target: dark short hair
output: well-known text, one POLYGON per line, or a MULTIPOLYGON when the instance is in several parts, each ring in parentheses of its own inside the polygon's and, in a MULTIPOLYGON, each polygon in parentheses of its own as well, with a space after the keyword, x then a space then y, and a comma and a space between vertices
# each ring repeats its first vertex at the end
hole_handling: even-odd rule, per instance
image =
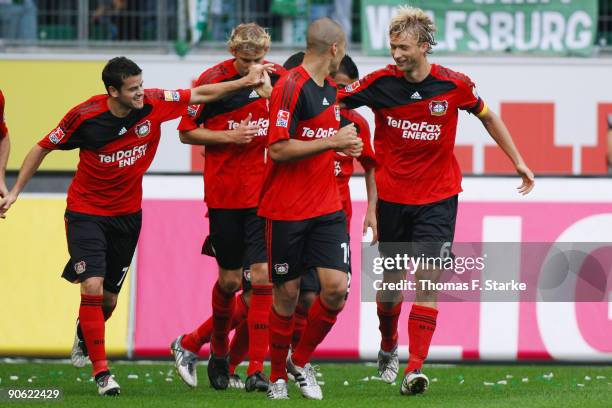
POLYGON ((107 93, 110 85, 119 91, 121 88, 125 79, 134 76, 140 75, 142 72, 141 68, 131 60, 123 56, 113 58, 107 62, 102 72, 102 77, 107 93))
POLYGON ((342 73, 348 77, 352 79, 359 79, 359 72, 357 67, 351 57, 347 53, 342 60, 338 69, 338 73, 342 73))
POLYGON ((302 64, 304 58, 305 52, 304 54, 303 50, 292 55, 287 59, 283 65, 283 66, 286 70, 290 70, 302 64))

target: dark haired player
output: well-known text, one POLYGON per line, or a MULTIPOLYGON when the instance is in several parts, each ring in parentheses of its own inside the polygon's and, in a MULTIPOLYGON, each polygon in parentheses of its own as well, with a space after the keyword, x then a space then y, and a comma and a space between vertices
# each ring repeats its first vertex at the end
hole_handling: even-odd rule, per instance
POLYGON ((345 38, 340 25, 325 17, 312 23, 307 30, 307 49, 303 64, 281 78, 272 91, 268 140, 269 154, 258 213, 266 219, 266 230, 269 272, 273 283, 273 306, 270 316, 270 342, 271 370, 268 397, 272 399, 287 399, 287 370, 294 376, 304 397, 312 399, 323 399, 322 391, 316 380, 316 373, 310 362, 310 355, 331 329, 344 304, 348 286, 349 252, 345 218, 334 174, 333 151, 338 150, 355 157, 360 156, 363 145, 352 124, 339 129, 340 113, 336 100, 336 87, 328 74, 336 71, 344 55, 345 38), (287 358, 293 330, 293 318, 300 287, 300 277, 311 267, 317 267, 321 284, 320 294, 311 307, 304 333, 291 357, 287 358))
MULTIPOLYGON (((526 194, 534 187, 534 176, 519 154, 505 125, 486 105, 476 92, 474 83, 467 76, 428 61, 427 55, 435 44, 434 37, 435 27, 430 17, 420 9, 402 6, 391 20, 389 31, 391 54, 396 64, 376 71, 349 85, 339 92, 341 103, 350 109, 366 105, 374 110, 376 122, 375 143, 378 165, 376 175, 378 196, 378 236, 381 254, 392 257, 395 251, 388 244, 402 242, 411 244, 412 255, 436 258, 449 250, 454 237, 458 195, 461 191, 461 173, 453 152, 459 110, 464 110, 478 117, 487 131, 513 163, 523 182, 518 189, 519 193, 526 194)), ((408 328, 410 356, 400 391, 405 395, 423 393, 429 385, 428 377, 421 372, 436 326, 437 311, 436 292, 423 290, 417 281, 416 300, 409 315, 408 328)), ((399 366, 397 350, 397 327, 401 309, 402 293, 378 291, 377 296, 377 307, 382 339, 378 356, 379 372, 384 381, 391 383, 395 380, 399 366)), ((416 270, 415 279, 437 282, 442 271, 427 267, 416 270)), ((387 282, 405 279, 406 271, 386 271, 383 278, 387 282)))
POLYGON ((0 215, 4 215, 16 199, 48 153, 54 150, 80 149, 80 158, 76 173, 68 191, 65 219, 70 259, 61 275, 70 282, 80 283, 81 299, 75 344, 72 357, 73 363, 79 363, 79 353, 90 357, 99 395, 118 395, 121 389, 108 368, 105 350, 105 321, 111 316, 135 250, 141 225, 142 178, 153 159, 160 140, 160 123, 180 117, 189 104, 207 103, 245 87, 259 87, 263 80, 264 65, 253 67, 248 75, 235 81, 180 90, 143 89, 142 70, 132 61, 124 57, 117 57, 108 61, 101 74, 107 93, 95 96, 71 109, 54 129, 32 148, 24 160, 15 186, 0 202, 0 215))

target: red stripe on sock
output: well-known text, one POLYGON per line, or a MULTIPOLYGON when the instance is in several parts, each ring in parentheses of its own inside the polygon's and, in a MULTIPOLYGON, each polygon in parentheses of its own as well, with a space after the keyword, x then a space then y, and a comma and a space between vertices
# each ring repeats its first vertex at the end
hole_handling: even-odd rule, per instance
POLYGON ((269 318, 270 355, 271 359, 271 368, 270 381, 275 382, 281 378, 287 381, 286 360, 291 340, 291 336, 293 331, 293 316, 280 316, 272 306, 269 318))
POLYGON ((234 293, 228 294, 223 292, 217 281, 214 287, 212 296, 213 322, 211 341, 211 353, 217 356, 224 356, 228 354, 229 350, 229 335, 236 302, 234 293))
POLYGON ((237 326, 233 337, 230 344, 229 360, 230 368, 230 374, 233 374, 235 367, 239 365, 246 357, 249 350, 249 333, 248 326, 247 322, 243 319, 239 325, 237 326))
POLYGON ((320 296, 318 296, 311 307, 308 316, 307 324, 301 339, 291 357, 294 364, 302 367, 311 360, 310 358, 315 349, 324 339, 335 323, 338 315, 341 310, 332 310, 325 306, 321 300, 320 296))
POLYGON ((294 328, 292 338, 292 348, 295 349, 301 338, 303 334, 304 330, 306 326, 308 315, 308 310, 298 305, 296 308, 294 316, 294 328))
POLYGON ((79 321, 92 366, 94 376, 100 372, 108 370, 105 349, 105 326, 104 315, 102 309, 102 304, 103 296, 96 296, 81 294, 81 304, 79 310, 79 321))
POLYGON ((402 304, 401 302, 389 309, 385 309, 381 303, 377 301, 377 313, 379 320, 379 330, 381 334, 381 350, 389 352, 397 345, 398 339, 398 325, 401 312, 402 304))
POLYGON ((413 304, 410 315, 408 324, 409 346, 409 361, 405 371, 405 374, 418 369, 420 370, 427 356, 431 342, 436 326, 437 310, 429 307, 413 304))
POLYGON ((269 330, 270 310, 272 306, 272 285, 253 285, 250 303, 251 303, 248 314, 248 326, 250 342, 249 343, 249 366, 246 374, 251 375, 258 371, 263 372, 263 364, 266 353, 268 349, 269 339, 269 330))

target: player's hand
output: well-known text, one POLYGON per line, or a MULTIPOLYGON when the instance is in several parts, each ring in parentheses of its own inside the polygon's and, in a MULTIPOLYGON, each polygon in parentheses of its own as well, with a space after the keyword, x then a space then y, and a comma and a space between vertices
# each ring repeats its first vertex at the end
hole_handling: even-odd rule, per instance
POLYGON ((241 121, 239 126, 231 131, 230 132, 230 142, 241 145, 242 144, 247 144, 251 142, 253 138, 257 135, 258 131, 258 127, 255 125, 250 123, 252 116, 251 112, 245 119, 241 121))
POLYGON ((343 151, 347 149, 351 149, 353 146, 357 146, 360 143, 362 143, 360 138, 357 136, 357 132, 355 127, 353 123, 351 123, 338 130, 336 134, 330 138, 329 138, 332 148, 337 151, 343 151))
POLYGON ((9 192, 2 198, 0 198, 0 218, 6 218, 6 213, 13 203, 16 201, 17 197, 16 195, 9 192))
POLYGON ((516 171, 521 177, 523 181, 521 185, 517 189, 520 194, 525 195, 529 193, 534 188, 535 182, 534 173, 523 163, 521 163, 516 166, 516 171))
POLYGON ((376 212, 375 208, 368 207, 364 221, 363 228, 363 235, 366 235, 368 228, 371 228, 373 233, 372 238, 371 245, 374 245, 378 241, 377 230, 377 221, 376 212))
POLYGON ((1 181, 0 182, 0 198, 6 197, 8 195, 9 191, 5 183, 1 181))
POLYGON ((272 90, 273 88, 271 83, 271 79, 268 73, 268 71, 264 70, 263 73, 263 79, 264 79, 263 83, 259 86, 255 88, 255 90, 260 97, 263 98, 268 98, 271 96, 272 90))
POLYGON ((363 141, 358 136, 358 143, 354 144, 350 147, 341 151, 345 154, 351 157, 356 158, 360 156, 363 150, 363 145, 364 147, 363 141))
POLYGON ((269 72, 274 72, 274 68, 273 64, 256 64, 250 66, 248 74, 243 78, 245 83, 245 87, 250 87, 254 88, 259 86, 264 83, 264 79, 263 72, 265 71, 269 72))

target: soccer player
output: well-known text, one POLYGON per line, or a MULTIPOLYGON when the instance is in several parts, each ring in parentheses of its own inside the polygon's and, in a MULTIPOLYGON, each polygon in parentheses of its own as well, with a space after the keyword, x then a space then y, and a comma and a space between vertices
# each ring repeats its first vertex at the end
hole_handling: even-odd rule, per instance
POLYGON ((4 115, 4 110, 5 102, 4 95, 0 89, 0 197, 5 197, 8 193, 8 191, 5 180, 5 175, 10 149, 10 142, 8 132, 4 115))
POLYGON ((76 173, 68 192, 65 220, 70 259, 61 275, 70 282, 80 283, 81 299, 77 329, 86 348, 81 347, 79 339, 75 337, 75 348, 83 354, 88 353, 99 395, 119 395, 120 387, 109 371, 105 350, 105 321, 111 316, 134 253, 139 235, 141 223, 142 177, 153 160, 160 139, 161 123, 179 117, 190 104, 209 103, 229 93, 247 87, 261 87, 265 66, 259 65, 252 68, 247 76, 223 84, 205 85, 192 89, 175 90, 143 89, 142 71, 134 62, 124 57, 110 59, 102 71, 102 78, 107 94, 94 96, 70 110, 55 128, 33 147, 25 158, 16 183, 7 196, 0 200, 0 214, 5 214, 16 199, 48 153, 54 150, 80 149, 80 158, 76 173))
MULTIPOLYGON (((364 148, 362 153, 357 159, 364 168, 368 202, 368 206, 363 227, 363 234, 370 227, 376 235, 376 189, 374 175, 374 170, 376 162, 371 145, 369 125, 364 117, 354 110, 340 109, 341 122, 339 126, 344 126, 350 123, 354 123, 358 135, 362 140, 364 148)), ((299 298, 294 315, 294 327, 291 346, 295 348, 300 339, 306 324, 309 309, 321 288, 317 276, 316 269, 312 268, 301 279, 299 298)), ((354 158, 334 151, 334 171, 347 221, 347 233, 350 233, 350 224, 352 216, 352 208, 349 181, 354 171, 354 158)), ((339 89, 359 79, 358 69, 350 56, 345 55, 340 64, 338 70, 331 75, 339 89)), ((298 52, 289 57, 283 65, 285 69, 290 70, 300 65, 303 60, 304 52, 298 52)), ((374 235, 373 240, 377 240, 374 235)))
MULTIPOLYGON (((268 322, 272 298, 272 287, 268 277, 265 241, 265 221, 257 215, 257 207, 264 173, 266 140, 269 119, 268 100, 259 96, 255 91, 245 89, 211 103, 194 107, 183 118, 179 126, 181 141, 191 144, 205 145, 204 186, 210 221, 210 242, 219 267, 219 278, 213 290, 212 301, 213 310, 211 348, 208 370, 209 381, 215 389, 227 389, 230 378, 228 356, 229 350, 228 337, 235 308, 235 293, 241 288, 244 257, 250 261, 250 306, 248 310, 249 365, 245 385, 246 391, 267 391, 268 381, 264 374, 263 363, 268 345, 268 322)), ((255 23, 239 24, 233 31, 227 45, 233 57, 214 66, 203 73, 197 83, 202 84, 220 83, 247 75, 250 66, 263 63, 270 46, 271 39, 268 33, 255 23)), ((202 336, 197 334, 205 329, 203 325, 190 334, 181 336, 173 343, 172 348, 178 372, 188 385, 196 386, 197 382, 195 365, 197 352, 201 346, 202 336)), ((274 72, 268 76, 265 88, 269 95, 273 86, 284 71, 283 67, 274 64, 274 72)))
POLYGON ((334 174, 334 151, 341 151, 354 157, 360 156, 363 145, 352 123, 340 129, 340 112, 336 100, 336 87, 328 74, 336 71, 344 55, 345 38, 340 25, 325 17, 314 22, 307 29, 307 48, 303 64, 281 78, 272 91, 268 140, 269 157, 259 207, 259 215, 265 216, 269 271, 273 284, 273 307, 270 316, 270 342, 271 370, 268 397, 272 399, 287 399, 287 370, 294 376, 304 397, 312 399, 322 399, 322 392, 316 378, 316 372, 309 362, 311 354, 331 329, 344 304, 348 285, 349 249, 346 231, 346 222, 334 174), (300 287, 300 276, 313 266, 317 268, 322 290, 311 307, 304 333, 290 359, 286 359, 293 331, 293 317, 300 287))
MULTIPOLYGON (((534 186, 534 176, 519 154, 505 125, 486 105, 478 95, 474 84, 467 76, 428 61, 427 56, 435 44, 434 37, 435 27, 431 19, 420 8, 400 7, 398 13, 392 18, 389 29, 391 54, 395 63, 372 73, 349 85, 339 92, 340 102, 350 109, 365 105, 373 109, 376 118, 375 141, 377 160, 382 160, 375 174, 378 193, 378 236, 381 254, 391 251, 387 243, 406 242, 412 243, 412 253, 418 256, 440 257, 442 249, 453 241, 457 207, 457 198, 461 188, 461 173, 453 152, 459 110, 464 110, 476 116, 513 163, 523 182, 517 192, 528 194, 534 186)), ((406 395, 422 393, 428 388, 429 380, 421 371, 436 326, 437 308, 435 292, 421 290, 418 281, 427 280, 437 282, 441 271, 429 267, 416 270, 417 289, 415 302, 410 313, 408 327, 410 357, 401 386, 401 393, 406 395)), ((390 383, 396 379, 399 365, 397 353, 397 326, 401 308, 402 292, 383 293, 377 292, 378 312, 382 341, 378 357, 379 371, 383 379, 390 383)), ((389 271, 383 275, 386 282, 405 278, 406 271, 389 271)))

